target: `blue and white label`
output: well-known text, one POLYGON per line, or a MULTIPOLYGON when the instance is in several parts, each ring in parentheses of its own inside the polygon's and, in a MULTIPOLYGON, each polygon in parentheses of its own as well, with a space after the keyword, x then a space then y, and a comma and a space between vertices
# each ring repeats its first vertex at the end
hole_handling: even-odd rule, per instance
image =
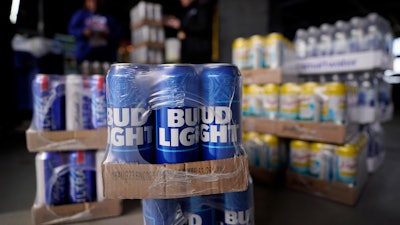
POLYGON ((92 101, 92 118, 93 128, 97 129, 98 128, 103 128, 107 126, 107 109, 106 96, 105 91, 98 91, 97 93, 93 94, 91 101, 92 101))
POLYGON ((199 143, 199 118, 199 108, 168 108, 168 109, 161 109, 156 111, 157 137, 157 148, 166 149, 169 147, 176 148, 183 148, 178 150, 183 150, 188 147, 191 147, 199 143), (163 116, 165 112, 161 111, 166 110, 166 118, 163 116))
POLYGON ((232 124, 232 112, 229 107, 219 106, 214 107, 201 107, 201 118, 202 122, 201 127, 201 139, 203 143, 217 143, 228 144, 233 145, 233 143, 238 141, 238 134, 239 124, 232 124))
POLYGON ((241 211, 225 210, 224 213, 224 221, 219 224, 221 225, 253 225, 253 223, 251 219, 251 209, 247 209, 249 210, 241 211))
POLYGON ((150 114, 145 108, 107 108, 108 139, 108 143, 114 148, 114 147, 122 149, 129 149, 136 148, 138 149, 150 147, 152 143, 152 133, 153 127, 148 119, 150 114))

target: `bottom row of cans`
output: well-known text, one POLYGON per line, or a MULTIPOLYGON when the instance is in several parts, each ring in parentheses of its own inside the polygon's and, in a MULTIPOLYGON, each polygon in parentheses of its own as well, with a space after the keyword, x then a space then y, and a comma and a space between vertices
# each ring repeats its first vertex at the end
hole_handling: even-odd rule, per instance
POLYGON ((362 150, 367 147, 368 137, 365 135, 359 135, 348 143, 344 145, 337 145, 315 142, 310 142, 302 140, 286 140, 273 135, 254 132, 243 132, 243 145, 248 156, 249 165, 258 168, 263 168, 272 171, 282 168, 287 164, 290 170, 305 175, 311 176, 322 180, 344 182, 344 183, 355 184, 357 175, 358 157, 362 150))
POLYGON ((327 181, 336 181, 351 184, 356 184, 357 171, 359 156, 367 144, 367 136, 362 135, 349 143, 344 145, 335 145, 323 143, 302 141, 303 140, 291 140, 290 143, 289 169, 296 172, 306 175, 309 175, 327 181))
POLYGON ((243 145, 246 151, 249 161, 249 165, 254 167, 267 169, 273 171, 284 166, 287 160, 285 148, 284 143, 279 137, 273 135, 267 134, 263 134, 255 132, 243 132, 242 137, 243 141, 243 145))
POLYGON ((240 192, 233 192, 211 195, 197 196, 175 199, 142 199, 143 215, 144 225, 168 225, 166 224, 187 225, 254 225, 254 197, 253 182, 251 177, 249 174, 249 181, 247 190, 240 192))
POLYGON ((100 167, 102 151, 88 150, 83 151, 49 152, 43 152, 37 153, 36 158, 37 195, 35 204, 40 205, 60 205, 85 202, 91 202, 99 200, 103 197, 97 195, 97 187, 96 178, 100 167))

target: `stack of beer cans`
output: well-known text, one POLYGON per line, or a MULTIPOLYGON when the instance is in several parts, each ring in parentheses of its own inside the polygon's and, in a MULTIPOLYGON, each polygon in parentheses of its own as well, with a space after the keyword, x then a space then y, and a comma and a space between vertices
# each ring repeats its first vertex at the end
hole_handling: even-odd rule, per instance
MULTIPOLYGON (((226 159, 246 155, 241 142, 241 75, 236 66, 229 64, 173 64, 141 65, 125 63, 112 64, 106 78, 108 141, 107 149, 104 163, 129 164, 174 164, 226 159)), ((199 195, 182 198, 154 199, 147 198, 142 200, 144 224, 254 224, 253 190, 251 176, 246 190, 208 195, 199 195)), ((166 172, 165 176, 174 176, 166 172)), ((155 179, 154 185, 159 185, 155 179)))
MULTIPOLYGON (((93 75, 89 76, 77 75, 57 75, 37 74, 33 80, 32 87, 34 106, 33 117, 30 129, 39 132, 53 132, 72 131, 105 128, 107 115, 106 106, 105 83, 105 75, 93 75)), ((36 170, 37 192, 34 207, 61 206, 71 204, 103 201, 102 184, 100 167, 104 154, 105 145, 103 150, 83 148, 71 150, 72 149, 59 150, 55 142, 55 150, 36 152, 36 170)), ((74 221, 73 217, 70 221, 74 221)))

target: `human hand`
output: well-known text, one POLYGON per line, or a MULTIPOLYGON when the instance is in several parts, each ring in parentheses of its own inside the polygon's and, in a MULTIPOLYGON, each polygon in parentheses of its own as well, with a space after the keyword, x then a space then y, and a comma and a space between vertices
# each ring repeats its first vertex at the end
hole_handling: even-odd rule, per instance
POLYGON ((170 27, 176 29, 180 29, 181 25, 181 21, 179 19, 174 16, 165 16, 163 20, 163 24, 168 27, 170 27))

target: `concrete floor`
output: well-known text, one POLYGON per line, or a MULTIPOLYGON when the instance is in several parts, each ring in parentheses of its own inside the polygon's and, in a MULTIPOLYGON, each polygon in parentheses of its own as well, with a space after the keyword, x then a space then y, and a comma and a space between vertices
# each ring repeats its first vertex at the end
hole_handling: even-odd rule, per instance
MULTIPOLYGON (((352 207, 284 188, 274 188, 259 184, 255 184, 255 220, 257 225, 293 225, 297 224, 318 225, 336 225, 340 224, 347 225, 373 225, 377 224, 394 225, 400 225, 400 115, 389 123, 384 124, 385 135, 384 137, 387 151, 384 163, 375 174, 371 175, 357 205, 352 207)), ((32 224, 31 220, 30 209, 33 203, 36 189, 35 177, 34 154, 27 151, 25 143, 25 137, 23 129, 14 131, 11 135, 3 139, 3 144, 0 151, 0 177, 4 185, 0 185, 0 192, 2 196, 0 203, 0 225, 19 225, 32 224)), ((80 225, 99 224, 127 224, 142 225, 141 205, 139 200, 123 200, 124 211, 122 215, 118 217, 97 220, 74 224, 80 225)))

